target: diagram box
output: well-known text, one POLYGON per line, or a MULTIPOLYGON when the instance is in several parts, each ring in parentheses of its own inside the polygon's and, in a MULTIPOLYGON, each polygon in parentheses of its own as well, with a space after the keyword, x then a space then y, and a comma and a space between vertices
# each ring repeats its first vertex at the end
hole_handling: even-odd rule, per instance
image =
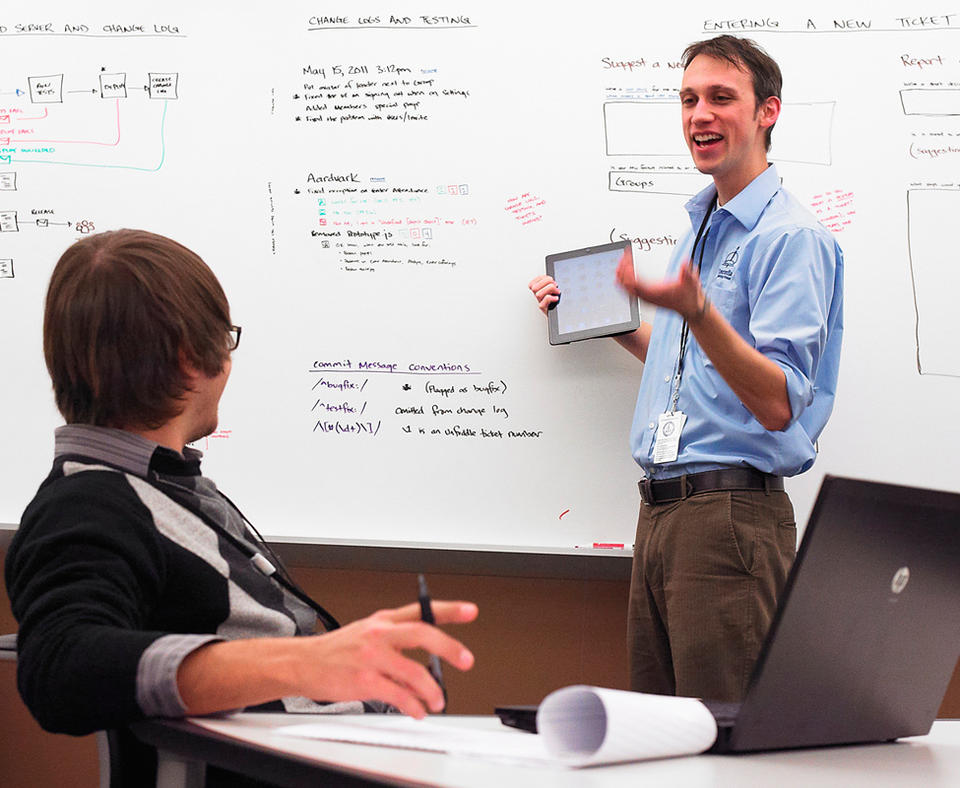
POLYGON ((832 138, 833 121, 836 103, 832 101, 825 102, 785 103, 780 116, 772 133, 772 147, 769 157, 772 161, 780 161, 826 165, 832 164, 832 138))
POLYGON ((617 101, 605 102, 603 108, 607 156, 681 156, 687 154, 681 131, 679 102, 675 100, 657 100, 653 101, 617 101))
POLYGON ((149 97, 152 99, 177 99, 178 73, 165 73, 149 72, 149 97))
POLYGON ((102 99, 121 98, 127 98, 126 73, 115 73, 111 74, 99 74, 100 86, 100 95, 102 99))
POLYGON ((19 230, 16 211, 5 211, 0 213, 0 232, 18 232, 19 230))
POLYGON ((642 172, 616 170, 608 172, 608 189, 613 192, 647 193, 652 194, 682 196, 693 196, 710 183, 710 179, 699 172, 682 173, 642 172))
POLYGON ((9 278, 14 278, 14 270, 13 259, 7 258, 5 259, 0 259, 0 279, 9 278))
POLYGON ((915 88, 900 90, 901 102, 905 115, 940 116, 953 116, 960 115, 960 89, 915 88))
MULTIPOLYGON (((604 123, 607 156, 689 156, 681 131, 680 108, 677 101, 657 99, 646 101, 613 101, 604 103, 604 123)), ((832 160, 832 130, 835 101, 784 104, 782 113, 773 133, 772 160, 817 164, 830 164, 832 160)))
POLYGON ((17 191, 16 178, 16 172, 0 172, 0 190, 7 191, 17 191))
POLYGON ((954 235, 950 217, 956 217, 960 208, 960 189, 912 189, 907 192, 909 251, 917 324, 916 328, 918 368, 921 374, 960 376, 960 356, 957 352, 953 328, 956 316, 956 294, 960 285, 960 266, 951 263, 944 251, 954 249, 954 235))
POLYGON ((62 103, 62 96, 63 74, 55 74, 57 75, 38 76, 28 77, 28 85, 32 103, 40 104, 57 103, 62 103))

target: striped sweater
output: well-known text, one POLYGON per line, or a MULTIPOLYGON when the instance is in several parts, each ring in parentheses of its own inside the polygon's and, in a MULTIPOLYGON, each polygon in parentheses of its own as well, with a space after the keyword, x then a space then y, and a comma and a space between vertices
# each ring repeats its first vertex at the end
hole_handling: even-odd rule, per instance
MULTIPOLYGON (((70 424, 56 430, 54 467, 25 511, 6 558, 6 582, 14 614, 18 621, 18 687, 25 702, 44 729, 81 735, 99 729, 120 727, 148 716, 183 716, 185 709, 177 691, 176 672, 183 658, 197 647, 214 640, 312 634, 316 627, 316 613, 263 571, 251 557, 263 549, 238 512, 200 471, 200 453, 189 448, 181 455, 128 432, 70 424)), ((361 711, 362 703, 321 707, 302 698, 288 698, 270 708, 291 711, 361 711)))

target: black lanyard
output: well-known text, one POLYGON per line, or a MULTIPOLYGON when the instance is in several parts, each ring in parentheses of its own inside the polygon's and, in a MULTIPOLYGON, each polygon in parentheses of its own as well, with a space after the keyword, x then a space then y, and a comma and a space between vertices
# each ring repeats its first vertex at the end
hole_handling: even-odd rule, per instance
MULTIPOLYGON (((685 355, 688 343, 689 333, 689 323, 685 317, 681 329, 680 343, 674 389, 671 406, 671 412, 675 413, 677 408, 680 386, 682 379, 685 355)), ((710 203, 697 233, 691 252, 691 260, 695 257, 698 244, 700 244, 700 256, 696 267, 698 279, 701 272, 707 237, 709 233, 707 229, 708 222, 717 204, 717 198, 715 194, 710 203)))

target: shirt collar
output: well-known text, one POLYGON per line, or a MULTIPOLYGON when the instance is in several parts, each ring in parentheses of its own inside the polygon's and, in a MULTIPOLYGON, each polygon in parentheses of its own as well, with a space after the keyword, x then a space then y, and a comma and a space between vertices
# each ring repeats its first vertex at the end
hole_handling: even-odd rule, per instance
POLYGON ((194 465, 199 473, 199 461, 203 453, 187 446, 182 455, 153 441, 124 430, 84 424, 68 424, 55 429, 55 457, 67 455, 79 455, 105 463, 143 478, 147 478, 153 461, 168 465, 171 460, 187 465, 194 465))
MULTIPOLYGON (((770 165, 733 198, 717 209, 726 211, 733 216, 748 230, 752 230, 758 221, 764 209, 771 199, 780 190, 780 180, 774 164, 770 165)), ((686 209, 694 226, 699 226, 717 192, 715 185, 711 183, 686 203, 686 209)))

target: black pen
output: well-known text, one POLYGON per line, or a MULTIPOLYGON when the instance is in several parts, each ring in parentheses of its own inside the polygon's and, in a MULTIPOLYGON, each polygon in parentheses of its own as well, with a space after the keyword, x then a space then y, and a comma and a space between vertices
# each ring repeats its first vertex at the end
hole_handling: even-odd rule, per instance
MULTIPOLYGON (((431 602, 424 575, 418 573, 418 595, 421 611, 421 620, 431 625, 435 625, 435 619, 432 612, 431 602)), ((429 672, 441 689, 443 693, 444 703, 443 713, 446 713, 447 693, 443 678, 440 660, 436 655, 430 653, 429 660, 429 672)))

